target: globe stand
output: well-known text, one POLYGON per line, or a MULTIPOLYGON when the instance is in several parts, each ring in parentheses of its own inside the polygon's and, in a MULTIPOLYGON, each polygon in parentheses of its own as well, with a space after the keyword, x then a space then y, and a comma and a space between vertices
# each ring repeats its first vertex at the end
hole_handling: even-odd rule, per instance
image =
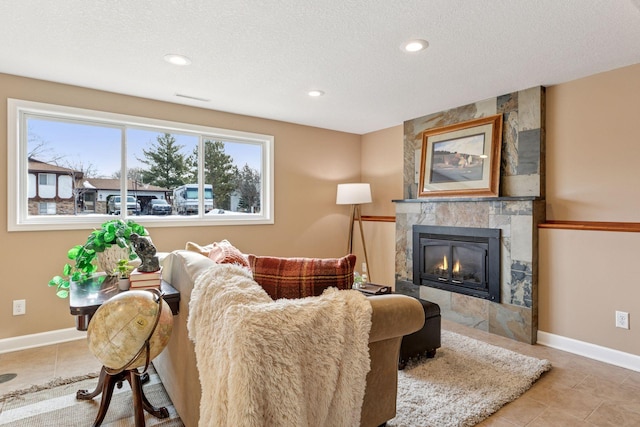
POLYGON ((135 427, 144 427, 145 423, 143 410, 158 418, 165 418, 169 417, 169 411, 164 407, 155 407, 149 402, 144 393, 142 386, 149 378, 147 373, 140 374, 136 369, 125 370, 114 374, 109 373, 103 365, 96 389, 91 393, 86 390, 79 390, 75 397, 80 400, 91 400, 102 392, 102 397, 99 408, 93 427, 99 427, 104 419, 108 410, 115 386, 121 387, 123 381, 127 381, 131 386, 134 408, 135 427))
POLYGON ((156 407, 151 404, 143 392, 142 384, 150 380, 147 371, 151 361, 151 346, 150 341, 157 327, 162 314, 163 301, 161 292, 156 289, 148 289, 154 294, 158 307, 152 328, 138 352, 126 363, 118 369, 102 366, 97 386, 94 391, 80 390, 76 393, 76 398, 80 400, 91 400, 102 392, 102 397, 98 411, 93 427, 99 427, 104 419, 108 410, 115 386, 120 388, 125 380, 129 383, 132 393, 134 412, 135 427, 145 427, 144 410, 158 418, 169 418, 169 411, 164 407, 156 407), (140 373, 137 368, 132 366, 144 355, 144 370, 140 373))

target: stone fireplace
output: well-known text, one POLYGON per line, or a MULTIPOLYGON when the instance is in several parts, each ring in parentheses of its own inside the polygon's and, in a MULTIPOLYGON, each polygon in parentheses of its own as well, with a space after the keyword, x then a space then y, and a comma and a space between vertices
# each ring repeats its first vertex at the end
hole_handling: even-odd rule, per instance
MULTIPOLYGON (((443 318, 459 323, 527 343, 535 343, 537 334, 538 244, 537 224, 545 221, 544 181, 544 88, 536 87, 404 122, 404 199, 396 201, 396 291, 425 299, 439 304, 443 318), (500 197, 417 197, 419 159, 423 132, 428 129, 459 123, 494 114, 503 114, 500 186, 500 197), (493 245, 498 244, 498 261, 485 268, 498 269, 498 282, 489 293, 489 283, 483 283, 485 278, 465 279, 462 284, 454 282, 454 275, 447 262, 447 271, 444 275, 444 252, 448 252, 449 258, 454 257, 454 248, 435 242, 440 254, 428 259, 436 270, 426 272, 414 263, 414 251, 420 250, 420 233, 414 235, 414 229, 450 231, 450 227, 474 229, 478 234, 494 234, 493 245), (476 287, 488 287, 479 296, 476 287), (440 286, 446 281, 454 287, 440 286), (458 293, 460 285, 465 289, 458 293)), ((425 254, 416 254, 419 261, 425 254)))

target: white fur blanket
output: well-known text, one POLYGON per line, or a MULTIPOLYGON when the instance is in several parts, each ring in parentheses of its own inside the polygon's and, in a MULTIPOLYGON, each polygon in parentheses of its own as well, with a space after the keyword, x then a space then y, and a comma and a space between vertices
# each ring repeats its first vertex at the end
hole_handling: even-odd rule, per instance
POLYGON ((189 305, 188 327, 190 339, 194 342, 202 392, 199 426, 270 426, 296 427, 307 426, 358 426, 366 382, 366 375, 370 368, 368 341, 371 324, 371 305, 365 296, 354 290, 339 291, 331 287, 318 297, 273 301, 253 279, 250 270, 235 265, 221 264, 210 268, 196 280, 189 305))

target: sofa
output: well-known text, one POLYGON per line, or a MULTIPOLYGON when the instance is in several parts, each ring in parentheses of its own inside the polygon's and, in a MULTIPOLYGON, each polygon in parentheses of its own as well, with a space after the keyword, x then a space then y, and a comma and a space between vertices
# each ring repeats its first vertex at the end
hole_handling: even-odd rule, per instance
MULTIPOLYGON (((163 257, 163 278, 180 292, 179 312, 174 318, 173 332, 169 343, 163 352, 153 360, 153 364, 167 392, 186 427, 198 426, 201 389, 193 342, 189 338, 187 323, 189 312, 189 302, 196 278, 216 263, 212 259, 197 252, 186 250, 176 250, 163 257)), ((369 342, 370 370, 367 375, 363 405, 361 411, 361 426, 373 427, 381 425, 395 416, 396 410, 397 382, 397 372, 400 344, 403 336, 417 331, 424 325, 424 310, 416 299, 400 294, 374 296, 369 299, 372 307, 371 326, 369 342)))

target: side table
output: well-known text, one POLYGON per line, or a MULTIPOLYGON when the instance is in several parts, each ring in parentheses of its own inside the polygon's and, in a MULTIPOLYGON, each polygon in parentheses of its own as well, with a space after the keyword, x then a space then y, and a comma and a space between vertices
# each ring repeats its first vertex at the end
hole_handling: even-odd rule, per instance
MULTIPOLYGON (((72 281, 70 284, 70 293, 69 298, 70 314, 76 317, 76 329, 80 331, 86 331, 91 318, 98 308, 105 302, 120 292, 127 292, 118 290, 118 285, 116 277, 95 276, 83 282, 81 286, 72 281)), ((171 310, 174 315, 178 314, 179 308, 180 295, 179 291, 163 280, 160 289, 163 295, 163 299, 167 302, 171 310)))
MULTIPOLYGON (((141 385, 149 380, 148 373, 139 374, 137 369, 126 370, 116 374, 110 374, 107 368, 103 366, 95 390, 91 391, 85 390, 78 390, 75 397, 80 400, 90 400, 102 393, 102 399, 93 427, 100 426, 106 414, 115 386, 120 388, 124 379, 129 383, 133 394, 135 427, 145 427, 143 409, 158 418, 166 418, 170 415, 165 407, 154 407, 145 396, 141 385)), ((92 317, 100 306, 114 296, 121 292, 127 292, 118 289, 118 282, 116 277, 95 276, 83 282, 81 287, 78 283, 71 282, 69 295, 70 313, 76 317, 76 329, 86 331, 92 317)), ((165 281, 161 281, 160 290, 163 298, 169 306, 173 315, 178 314, 180 297, 179 292, 165 281)))

